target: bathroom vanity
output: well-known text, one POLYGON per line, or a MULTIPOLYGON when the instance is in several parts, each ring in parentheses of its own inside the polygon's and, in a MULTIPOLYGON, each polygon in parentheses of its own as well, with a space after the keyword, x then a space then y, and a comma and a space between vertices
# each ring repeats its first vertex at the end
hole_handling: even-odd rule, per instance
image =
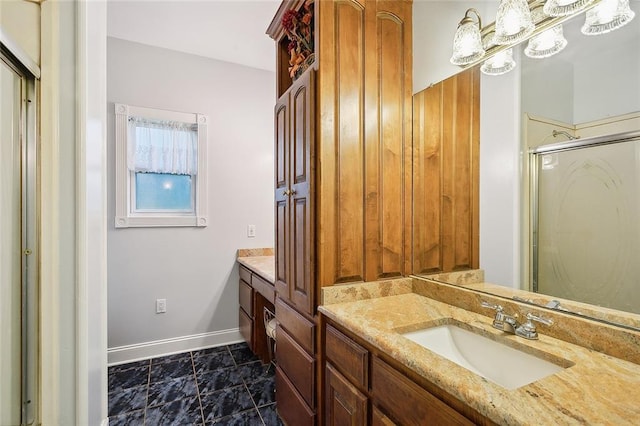
MULTIPOLYGON (((593 349, 612 327, 589 320, 577 320, 565 314, 545 311, 543 315, 554 321, 552 326, 538 325, 538 340, 530 340, 492 328, 493 312, 481 306, 481 301, 504 304, 504 300, 457 287, 420 279, 408 279, 402 284, 372 283, 331 287, 324 290, 324 305, 320 306, 323 355, 323 403, 325 424, 345 424, 345 417, 351 418, 349 424, 370 424, 525 424, 636 424, 640 414, 640 365, 621 356, 617 358, 593 349), (460 328, 516 351, 515 356, 533 356, 558 367, 556 372, 523 385, 501 384, 463 367, 407 338, 403 334, 447 324, 460 328), (562 340, 550 335, 554 329, 563 329, 563 335, 579 336, 586 332, 593 337, 583 342, 562 340), (439 301, 431 297, 462 301, 461 305, 474 304, 474 311, 439 301)), ((619 336, 619 345, 632 357, 640 353, 640 332, 628 331, 619 336)), ((482 348, 465 354, 482 369, 482 348)), ((537 311, 523 304, 519 312, 516 303, 504 308, 517 314, 537 311)), ((506 374, 519 375, 521 366, 506 374)), ((506 370, 511 367, 503 361, 496 360, 506 370)))

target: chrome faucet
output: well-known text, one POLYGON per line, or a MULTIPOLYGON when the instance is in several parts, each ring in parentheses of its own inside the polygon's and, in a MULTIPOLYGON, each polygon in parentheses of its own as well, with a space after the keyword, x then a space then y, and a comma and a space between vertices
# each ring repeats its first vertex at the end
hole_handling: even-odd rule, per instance
POLYGON ((494 328, 531 340, 538 339, 538 334, 534 321, 550 326, 554 322, 550 319, 544 318, 531 313, 526 314, 527 321, 521 325, 517 321, 517 315, 509 315, 504 313, 504 309, 501 305, 491 304, 485 301, 481 301, 481 306, 495 310, 496 312, 492 325, 494 328))
POLYGON ((494 328, 510 333, 515 334, 516 329, 518 326, 516 316, 512 316, 504 313, 504 309, 501 305, 493 304, 483 301, 482 300, 481 305, 486 308, 493 309, 497 312, 496 313, 492 324, 494 328))
POLYGON ((523 324, 517 327, 515 333, 517 335, 531 340, 538 339, 538 334, 536 329, 536 325, 532 322, 534 321, 539 322, 548 326, 553 325, 553 320, 545 318, 535 315, 531 313, 527 313, 526 317, 527 321, 523 324))

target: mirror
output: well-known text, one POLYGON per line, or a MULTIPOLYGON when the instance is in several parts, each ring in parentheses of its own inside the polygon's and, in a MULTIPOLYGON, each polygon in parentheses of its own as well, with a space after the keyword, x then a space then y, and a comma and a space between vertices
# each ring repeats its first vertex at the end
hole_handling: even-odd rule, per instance
MULTIPOLYGON (((480 173, 480 268, 485 271, 483 281, 513 289, 509 292, 498 287, 476 286, 479 290, 510 297, 519 290, 534 290, 531 275, 532 244, 529 232, 530 208, 528 151, 534 147, 568 141, 567 135, 580 137, 579 142, 595 137, 640 129, 640 18, 636 18, 624 27, 601 36, 585 36, 579 32, 585 17, 582 13, 563 24, 568 46, 561 53, 547 59, 528 59, 523 52, 526 42, 514 47, 515 70, 503 76, 481 76, 480 173), (556 129, 565 133, 552 134, 556 129)), ((414 3, 414 27, 436 32, 438 36, 415 32, 413 36, 440 41, 437 46, 418 47, 414 38, 414 86, 425 87, 437 78, 443 79, 453 75, 454 67, 448 64, 452 43, 443 34, 452 35, 468 4, 457 5, 446 2, 419 2, 414 3), (440 23, 428 20, 438 14, 440 23), (440 19, 445 13, 451 19, 440 19)), ((597 291, 599 300, 581 299, 581 290, 557 294, 546 288, 549 297, 536 293, 523 293, 519 296, 543 306, 555 299, 562 299, 563 307, 602 319, 601 311, 607 311, 606 318, 640 329, 640 310, 640 306, 613 306, 604 298, 609 291, 597 291), (589 310, 589 305, 580 302, 612 307, 617 310, 589 310)), ((485 22, 492 21, 498 2, 482 2, 475 8, 480 10, 485 22)), ((640 14, 640 0, 631 0, 631 9, 640 14)), ((636 168, 640 162, 640 154, 636 154, 636 168)))

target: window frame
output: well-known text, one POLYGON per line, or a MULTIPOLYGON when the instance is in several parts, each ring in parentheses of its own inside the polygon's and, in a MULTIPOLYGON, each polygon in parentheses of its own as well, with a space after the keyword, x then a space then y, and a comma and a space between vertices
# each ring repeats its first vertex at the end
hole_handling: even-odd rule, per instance
POLYGON ((206 227, 208 223, 207 206, 207 135, 208 117, 203 114, 179 112, 133 106, 115 103, 116 180, 115 215, 115 228, 144 227, 206 227), (191 176, 194 207, 193 212, 161 211, 141 211, 135 209, 133 195, 135 195, 135 172, 128 169, 127 157, 128 153, 128 125, 129 117, 142 117, 150 119, 178 121, 197 125, 197 173, 191 176))

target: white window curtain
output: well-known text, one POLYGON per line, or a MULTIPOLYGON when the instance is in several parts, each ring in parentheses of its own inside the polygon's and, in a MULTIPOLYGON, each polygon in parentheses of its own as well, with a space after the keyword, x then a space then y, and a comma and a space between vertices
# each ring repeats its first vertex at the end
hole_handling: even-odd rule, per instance
POLYGON ((128 134, 128 167, 130 171, 139 172, 174 174, 185 175, 195 175, 197 171, 197 151, 198 135, 197 124, 193 124, 173 121, 147 119, 142 117, 129 117, 128 134))

